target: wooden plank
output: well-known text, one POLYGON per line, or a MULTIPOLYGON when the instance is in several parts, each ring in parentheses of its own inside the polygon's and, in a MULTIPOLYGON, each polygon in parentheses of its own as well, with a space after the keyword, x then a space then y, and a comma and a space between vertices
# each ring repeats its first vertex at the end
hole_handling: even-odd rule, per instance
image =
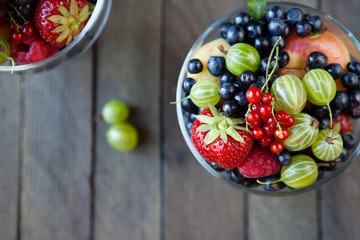
POLYGON ((109 147, 105 140, 105 133, 108 127, 104 122, 97 124, 96 136, 95 207, 95 240, 105 239, 114 240, 121 239, 128 240, 137 239, 156 240, 160 239, 160 162, 159 105, 160 91, 161 15, 162 4, 160 0, 153 1, 129 0, 127 1, 114 1, 110 18, 106 27, 98 42, 97 61, 97 112, 101 112, 102 106, 111 99, 119 99, 129 105, 131 109, 129 122, 135 125, 139 132, 139 145, 134 151, 123 153, 116 152, 109 147))
MULTIPOLYGON (((322 189, 322 222, 324 239, 360 239, 360 231, 359 227, 360 217, 360 208, 359 203, 360 193, 358 185, 360 178, 359 174, 360 166, 359 159, 356 160, 344 173, 324 186, 322 189)), ((328 13, 336 19, 337 19, 352 32, 357 39, 360 39, 360 33, 358 16, 359 14, 358 10, 360 6, 360 2, 355 0, 342 1, 340 5, 339 2, 334 0, 329 0, 321 2, 322 10, 328 13)))
POLYGON ((165 184, 165 204, 164 208, 165 214, 164 239, 178 240, 187 239, 244 239, 244 194, 240 191, 235 189, 216 179, 205 170, 194 158, 187 147, 179 129, 176 116, 175 106, 168 103, 174 100, 178 76, 183 61, 189 49, 200 34, 213 22, 224 15, 245 5, 245 1, 226 1, 226 5, 223 1, 210 0, 186 1, 167 0, 165 6, 165 51, 163 72, 164 72, 164 120, 164 152, 165 160, 164 164, 165 184))
MULTIPOLYGON (((267 239, 316 239, 318 235, 317 210, 317 203, 316 190, 308 193, 294 196, 281 198, 266 198, 259 196, 249 195, 249 239, 254 239, 258 240, 267 239)), ((308 5, 313 7, 317 7, 317 2, 312 0, 301 1, 302 4, 308 5)), ((297 1, 285 1, 288 2, 299 2, 297 1)))
POLYGON ((91 162, 91 142, 92 137, 91 130, 92 108, 92 52, 90 51, 81 57, 69 60, 49 71, 27 75, 24 84, 24 101, 23 174, 21 204, 21 239, 30 240, 65 239, 72 240, 88 240, 90 235, 90 186, 89 181, 91 162))
POLYGON ((19 144, 20 108, 20 76, 15 74, 11 75, 7 73, 0 73, 0 112, 2 116, 0 127, 0 190, 1 194, 0 201, 0 225, 1 239, 8 240, 12 240, 16 239, 17 233, 18 196, 19 158, 19 144))

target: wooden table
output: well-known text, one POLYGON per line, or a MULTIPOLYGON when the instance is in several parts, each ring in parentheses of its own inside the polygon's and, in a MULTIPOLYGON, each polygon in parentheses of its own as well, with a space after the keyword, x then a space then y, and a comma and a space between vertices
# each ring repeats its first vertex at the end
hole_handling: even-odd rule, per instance
MULTIPOLYGON (((280 239, 360 239, 360 174, 360 162, 356 162, 339 177, 319 190, 293 197, 279 198, 269 198, 245 194, 215 179, 194 160, 181 135, 175 113, 175 106, 168 103, 174 100, 177 77, 183 60, 189 48, 202 31, 212 22, 230 11, 246 5, 244 0, 155 0, 149 1, 137 0, 115 1, 108 24, 96 44, 83 55, 65 62, 51 70, 41 73, 13 75, 1 73, 0 82, 0 111, 2 118, 0 125, 0 240, 177 240, 280 239), (140 145, 136 150, 128 153, 116 153, 106 143, 104 135, 108 126, 104 122, 93 123, 92 118, 101 111, 103 104, 112 98, 121 99, 131 106, 131 121, 140 131, 140 145)), ((359 38, 359 14, 360 2, 355 0, 309 0, 301 2, 328 12, 347 26, 359 38)))

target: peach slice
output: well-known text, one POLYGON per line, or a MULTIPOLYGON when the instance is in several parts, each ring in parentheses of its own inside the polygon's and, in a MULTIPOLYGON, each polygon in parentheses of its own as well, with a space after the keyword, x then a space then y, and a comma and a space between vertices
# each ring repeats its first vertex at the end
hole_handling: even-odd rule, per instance
POLYGON ((205 79, 214 81, 218 83, 219 83, 219 81, 220 77, 216 77, 210 74, 210 73, 207 68, 207 62, 210 56, 219 56, 226 57, 225 53, 229 50, 231 46, 223 39, 219 38, 212 41, 202 46, 196 50, 191 58, 192 59, 198 59, 202 62, 203 66, 203 71, 197 74, 192 74, 188 73, 187 76, 192 78, 196 80, 196 81, 205 79))

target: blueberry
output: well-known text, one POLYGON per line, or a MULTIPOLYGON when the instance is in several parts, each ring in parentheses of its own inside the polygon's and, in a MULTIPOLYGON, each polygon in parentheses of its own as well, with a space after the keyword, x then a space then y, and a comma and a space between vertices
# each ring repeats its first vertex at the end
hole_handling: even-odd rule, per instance
POLYGON ((317 162, 318 162, 319 169, 323 170, 328 171, 334 170, 336 167, 336 161, 322 161, 318 160, 317 162))
POLYGON ((337 63, 332 63, 325 67, 325 70, 335 79, 341 78, 343 75, 344 71, 341 65, 337 63))
POLYGON ((347 160, 348 156, 348 149, 344 148, 343 149, 343 150, 339 157, 338 157, 334 160, 337 162, 343 162, 347 160))
POLYGON ((192 59, 188 62, 187 69, 188 67, 188 72, 192 74, 200 73, 203 69, 203 65, 199 59, 192 59))
POLYGON ((360 118, 360 106, 357 106, 353 107, 349 109, 347 110, 349 111, 347 111, 350 116, 354 118, 360 118))
POLYGON ((284 13, 285 13, 282 7, 278 6, 273 6, 271 7, 267 10, 265 15, 267 20, 269 21, 274 18, 284 18, 284 13))
POLYGON ((269 191, 276 191, 281 189, 285 187, 285 184, 283 182, 273 183, 269 183, 279 179, 280 179, 280 177, 277 173, 276 175, 272 175, 264 177, 259 179, 262 182, 267 184, 263 184, 264 190, 269 191))
POLYGON ((198 107, 190 100, 192 99, 186 99, 181 102, 181 106, 184 111, 195 113, 198 113, 198 107))
POLYGON ((303 20, 308 21, 306 20, 310 19, 311 16, 309 14, 305 13, 303 16, 303 20))
POLYGON ((270 42, 268 38, 261 36, 254 39, 254 47, 257 49, 259 53, 263 53, 267 51, 268 49, 269 51, 270 43, 270 42))
POLYGON ((343 111, 343 109, 333 109, 332 112, 332 117, 335 118, 339 116, 343 111))
POLYGON ((221 172, 225 170, 225 169, 218 165, 213 162, 207 161, 208 164, 215 170, 219 172, 221 172))
MULTIPOLYGON (((268 64, 268 57, 263 58, 260 62, 259 69, 262 73, 266 74, 264 73, 266 73, 266 69, 268 64)), ((269 73, 270 73, 274 67, 276 63, 276 60, 275 59, 271 59, 270 64, 269 71, 268 69, 269 73)), ((276 68, 275 72, 277 72, 279 66, 277 65, 276 64, 276 68)))
POLYGON ((298 22, 303 20, 304 15, 303 11, 297 8, 293 8, 291 9, 287 12, 286 17, 289 23, 289 25, 294 25, 298 22))
POLYGON ((227 178, 232 181, 238 184, 240 184, 244 181, 245 177, 239 172, 237 168, 230 170, 226 170, 226 174, 225 172, 227 178))
POLYGON ((352 108, 356 107, 360 105, 360 91, 358 90, 350 90, 347 92, 350 100, 349 107, 352 108))
POLYGON ((262 26, 261 24, 255 21, 251 21, 247 26, 246 28, 248 36, 253 39, 254 38, 256 38, 262 35, 263 31, 262 26))
POLYGON ((232 99, 233 100, 228 100, 223 103, 222 107, 222 111, 223 111, 225 116, 232 117, 237 117, 239 114, 241 110, 241 106, 239 105, 237 101, 232 99))
POLYGON ((196 82, 193 78, 187 78, 185 79, 184 80, 182 86, 183 91, 187 94, 189 94, 192 87, 196 82))
POLYGON ((193 122, 189 121, 185 123, 185 127, 188 133, 191 134, 191 130, 193 125, 193 122))
POLYGON ((350 100, 349 101, 349 97, 347 93, 343 91, 337 91, 335 96, 333 100, 331 101, 330 105, 332 109, 342 110, 346 108, 349 104, 350 100))
POLYGON ((309 54, 306 63, 307 67, 308 67, 311 69, 320 68, 324 68, 327 66, 328 60, 327 56, 324 54, 320 52, 313 52, 309 54))
POLYGON ((296 34, 300 37, 305 37, 309 36, 312 31, 312 26, 306 21, 302 21, 298 22, 295 26, 295 30, 296 34))
POLYGON ((255 75, 252 71, 248 70, 242 72, 239 78, 239 80, 241 83, 245 88, 249 88, 251 84, 255 83, 256 81, 255 75))
POLYGON ((225 71, 226 67, 225 58, 220 56, 211 56, 208 61, 207 64, 208 71, 214 76, 218 76, 222 75, 225 71))
POLYGON ((234 24, 239 25, 243 27, 246 27, 250 21, 251 19, 251 18, 249 14, 245 12, 242 12, 240 13, 236 16, 234 20, 234 24))
MULTIPOLYGON (((279 46, 279 50, 281 51, 281 50, 285 49, 286 45, 286 41, 285 38, 282 38, 278 41, 277 46, 279 46)), ((280 36, 271 36, 270 39, 270 46, 273 47, 274 47, 275 44, 279 37, 280 36)))
POLYGON ((236 88, 240 91, 240 90, 244 90, 245 88, 240 81, 236 81, 233 83, 236 88))
POLYGON ((355 142, 352 135, 350 134, 342 134, 341 136, 343 141, 344 147, 344 148, 349 149, 353 148, 355 146, 355 142))
POLYGON ((241 26, 235 25, 233 25, 228 28, 227 35, 226 39, 229 44, 229 45, 233 45, 237 43, 243 42, 245 39, 245 31, 241 26))
POLYGON ((193 122, 194 122, 196 118, 195 116, 198 115, 198 112, 184 112, 184 114, 188 121, 193 122))
POLYGON ((266 77, 264 75, 260 75, 256 77, 256 83, 260 84, 262 87, 266 82, 266 77))
POLYGON ((249 103, 246 98, 246 95, 244 91, 241 91, 237 93, 234 97, 234 98, 237 102, 241 108, 246 107, 247 107, 249 103))
POLYGON ((236 80, 236 76, 228 72, 225 72, 225 73, 221 75, 220 80, 220 84, 222 84, 226 82, 229 83, 234 83, 236 80))
POLYGON ((306 21, 312 26, 312 28, 313 32, 317 32, 317 31, 321 30, 322 26, 323 28, 323 23, 320 17, 318 16, 313 16, 311 17, 306 21))
POLYGON ((278 63, 280 68, 282 68, 286 66, 287 66, 288 62, 289 64, 290 58, 287 52, 285 51, 281 51, 279 54, 278 59, 278 63))
POLYGON ((325 118, 328 119, 329 117, 329 108, 328 110, 327 106, 320 106, 312 105, 311 109, 310 110, 313 116, 317 119, 321 119, 325 118))
POLYGON ((352 72, 345 72, 341 78, 341 82, 344 87, 351 89, 358 88, 359 84, 359 76, 352 72))
POLYGON ((276 155, 278 156, 276 156, 278 161, 279 161, 282 166, 286 166, 290 164, 291 162, 291 156, 292 156, 290 151, 284 150, 280 153, 276 155))
POLYGON ((226 40, 227 39, 227 35, 229 27, 233 25, 234 24, 229 23, 231 22, 226 22, 222 24, 221 24, 219 28, 219 33, 220 37, 226 40))
POLYGON ((235 93, 236 93, 237 89, 232 83, 222 83, 218 90, 219 97, 225 100, 228 100, 234 97, 235 93))
POLYGON ((358 75, 360 75, 360 63, 356 62, 349 62, 346 67, 349 72, 352 72, 358 75))
POLYGON ((322 118, 324 119, 320 119, 319 122, 319 128, 320 130, 325 129, 327 129, 330 125, 330 120, 327 118, 322 118))
POLYGON ((271 35, 282 36, 283 36, 285 29, 287 25, 284 20, 278 18, 274 18, 270 20, 268 24, 268 30, 271 35))

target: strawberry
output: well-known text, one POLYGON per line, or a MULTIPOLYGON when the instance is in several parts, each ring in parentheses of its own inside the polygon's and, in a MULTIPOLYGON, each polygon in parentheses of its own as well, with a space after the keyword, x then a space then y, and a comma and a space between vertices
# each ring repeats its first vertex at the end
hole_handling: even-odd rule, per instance
POLYGON ((215 107, 209 104, 210 108, 203 110, 200 114, 196 116, 191 132, 192 140, 194 145, 200 154, 207 160, 227 169, 232 169, 240 166, 252 147, 253 139, 250 133, 243 127, 239 124, 245 123, 243 119, 237 119, 226 117, 223 113, 219 113, 215 107))
POLYGON ((332 128, 328 127, 331 129, 337 130, 336 131, 340 134, 346 133, 350 133, 354 130, 353 129, 350 117, 346 114, 345 113, 341 113, 340 115, 333 119, 333 126, 332 128))
POLYGON ((40 0, 37 6, 34 17, 35 25, 39 32, 42 38, 49 43, 55 46, 62 47, 70 44, 72 40, 76 38, 86 24, 90 15, 89 6, 86 0, 40 0))
POLYGON ((280 170, 281 165, 279 161, 276 159, 276 155, 269 150, 271 149, 258 145, 254 145, 254 146, 249 153, 241 166, 238 167, 239 172, 244 176, 248 178, 259 178, 271 175, 277 174, 280 170))

